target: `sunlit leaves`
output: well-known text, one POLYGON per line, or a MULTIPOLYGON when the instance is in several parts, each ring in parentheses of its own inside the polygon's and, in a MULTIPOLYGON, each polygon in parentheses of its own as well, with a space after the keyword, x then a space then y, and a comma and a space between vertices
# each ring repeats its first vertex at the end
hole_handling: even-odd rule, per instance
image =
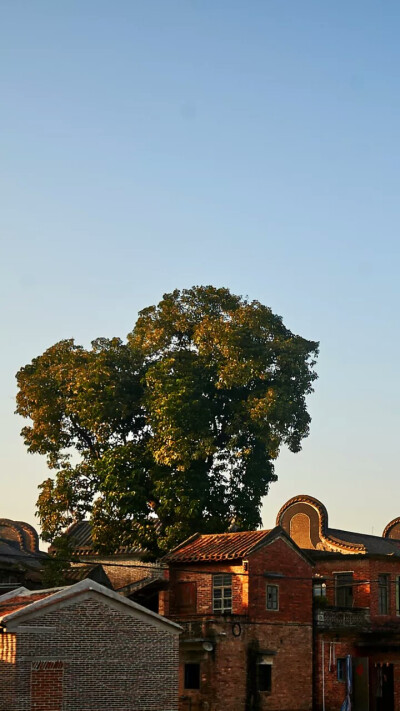
POLYGON ((196 287, 167 294, 158 305, 143 310, 126 344, 118 339, 97 339, 88 351, 68 340, 55 345, 18 372, 17 412, 32 421, 22 432, 29 451, 47 455, 49 466, 59 471, 55 479, 43 483, 38 505, 45 536, 53 537, 72 520, 92 513, 96 543, 103 548, 115 548, 118 542, 135 542, 156 552, 167 549, 195 531, 225 531, 233 517, 239 529, 259 526, 261 501, 275 477, 273 465, 283 443, 296 452, 309 431, 310 420, 306 407, 306 396, 312 391, 317 344, 292 334, 272 311, 258 302, 248 302, 224 289, 196 287))

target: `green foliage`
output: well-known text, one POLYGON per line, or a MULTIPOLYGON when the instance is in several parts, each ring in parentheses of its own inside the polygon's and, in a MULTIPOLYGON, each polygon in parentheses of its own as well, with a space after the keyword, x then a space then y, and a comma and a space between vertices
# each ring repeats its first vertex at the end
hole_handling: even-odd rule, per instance
POLYGON ((37 507, 45 536, 51 540, 73 521, 91 514, 97 546, 108 550, 134 542, 147 547, 155 554, 166 550, 195 531, 224 532, 233 518, 240 530, 259 526, 261 501, 275 477, 273 462, 284 444, 293 452, 299 451, 302 439, 308 435, 310 422, 305 399, 312 389, 318 344, 292 334, 269 308, 210 286, 168 293, 158 305, 143 310, 125 344, 117 339, 96 339, 88 351, 68 340, 59 342, 18 372, 17 412, 32 422, 21 431, 29 451, 47 455, 49 468, 57 470, 55 481, 48 479, 42 486, 37 507))
POLYGON ((43 575, 42 580, 44 588, 63 586, 68 583, 67 578, 67 573, 71 566, 70 562, 73 551, 69 539, 65 536, 59 536, 54 539, 52 546, 52 552, 45 562, 43 568, 43 575))

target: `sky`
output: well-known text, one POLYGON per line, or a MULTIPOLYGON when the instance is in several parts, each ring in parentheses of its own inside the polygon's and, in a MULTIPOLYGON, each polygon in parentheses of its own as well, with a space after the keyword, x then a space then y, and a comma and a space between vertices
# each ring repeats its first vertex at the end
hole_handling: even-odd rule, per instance
POLYGON ((0 466, 2 486, 1 517, 38 523, 34 516, 38 484, 49 476, 44 457, 28 454, 19 433, 24 421, 15 414, 16 372, 54 343, 68 337, 87 347, 95 337, 127 336, 141 308, 157 303, 165 292, 200 284, 221 286, 270 306, 293 332, 321 343, 315 392, 308 399, 312 430, 299 455, 283 451, 275 467, 278 477, 263 505, 264 527, 272 527, 281 504, 298 493, 314 495, 327 506, 330 526, 380 535, 385 525, 400 514, 400 384, 399 371, 400 163, 400 5, 397 1, 345 0, 145 0, 0 0, 0 276, 2 345, 0 351, 0 466))

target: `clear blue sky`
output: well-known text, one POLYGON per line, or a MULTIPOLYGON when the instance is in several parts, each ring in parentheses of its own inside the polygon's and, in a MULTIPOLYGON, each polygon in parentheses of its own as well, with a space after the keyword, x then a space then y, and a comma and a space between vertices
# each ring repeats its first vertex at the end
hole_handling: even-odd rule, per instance
POLYGON ((310 493, 328 506, 331 525, 379 533, 390 519, 400 514, 399 266, 400 174, 400 4, 396 1, 242 0, 0 0, 0 126, 1 334, 1 516, 33 522, 38 483, 48 475, 44 459, 26 454, 19 432, 23 422, 14 415, 15 371, 56 341, 70 337, 87 346, 95 336, 126 336, 142 307, 158 302, 164 292, 197 284, 215 284, 270 305, 292 331, 322 343, 315 394, 308 400, 314 423, 300 455, 283 453, 276 467, 280 482, 274 484, 264 506, 264 524, 270 527, 281 504, 296 493, 310 493))

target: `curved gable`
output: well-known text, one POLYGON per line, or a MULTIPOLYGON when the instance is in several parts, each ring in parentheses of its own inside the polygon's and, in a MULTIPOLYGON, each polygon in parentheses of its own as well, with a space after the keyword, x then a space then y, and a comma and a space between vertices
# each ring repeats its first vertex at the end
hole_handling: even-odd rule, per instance
POLYGON ((29 523, 0 518, 0 539, 6 542, 13 547, 22 552, 30 553, 34 554, 39 552, 39 539, 36 531, 29 523))
POLYGON ((311 549, 324 548, 324 539, 327 533, 328 515, 325 506, 315 498, 305 495, 299 495, 286 502, 279 512, 277 517, 276 524, 281 526, 300 548, 311 549))
POLYGON ((382 533, 382 537, 385 538, 400 540, 400 517, 398 517, 389 522, 382 533))

